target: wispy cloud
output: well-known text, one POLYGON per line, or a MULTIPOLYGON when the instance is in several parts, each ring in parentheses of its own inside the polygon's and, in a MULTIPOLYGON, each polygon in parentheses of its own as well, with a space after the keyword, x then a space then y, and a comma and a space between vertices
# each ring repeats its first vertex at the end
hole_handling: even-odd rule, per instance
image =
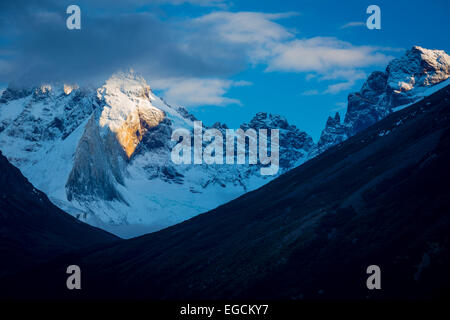
POLYGON ((185 3, 199 6, 208 7, 228 8, 230 4, 229 5, 229 1, 223 0, 153 0, 156 2, 164 4, 165 3, 174 5, 178 5, 185 4, 185 3))
POLYGON ((348 79, 359 80, 359 79, 363 79, 367 77, 367 74, 363 71, 356 69, 344 69, 342 70, 335 70, 331 72, 321 76, 319 80, 323 81, 324 80, 348 79))
POLYGON ((205 105, 226 106, 224 105, 236 104, 241 105, 241 102, 237 99, 230 98, 225 96, 227 90, 233 87, 251 86, 251 82, 243 81, 235 81, 219 79, 184 78, 186 79, 174 78, 172 79, 163 79, 151 81, 155 89, 164 91, 163 95, 165 100, 174 105, 180 105, 188 107, 195 107, 205 105))
POLYGON ((350 22, 345 24, 340 27, 340 29, 343 29, 355 27, 362 27, 366 25, 366 23, 364 22, 357 21, 355 22, 350 22))
POLYGON ((337 83, 329 84, 325 90, 308 90, 303 92, 302 95, 308 96, 309 95, 334 94, 347 90, 351 89, 355 84, 357 80, 364 79, 367 77, 366 73, 363 71, 355 69, 346 69, 340 70, 338 69, 326 74, 324 74, 316 79, 320 82, 327 81, 340 80, 345 79, 345 81, 341 81, 337 83))
POLYGON ((379 47, 365 46, 355 46, 348 42, 342 41, 333 37, 318 37, 298 39, 293 31, 286 28, 276 21, 288 18, 299 14, 292 12, 271 14, 256 12, 214 12, 193 20, 199 34, 205 38, 212 34, 220 45, 242 46, 241 48, 252 62, 266 64, 268 71, 301 72, 323 72, 335 68, 353 68, 386 63, 391 57, 385 55, 379 47))
POLYGON ((326 80, 347 79, 341 82, 329 85, 324 92, 326 94, 336 94, 343 91, 351 89, 353 87, 357 80, 364 79, 367 77, 366 73, 362 71, 353 69, 347 70, 337 70, 329 74, 324 75, 320 80, 326 80))
POLYGON ((284 72, 307 73, 308 79, 332 81, 326 92, 335 93, 350 87, 355 83, 355 76, 360 69, 385 64, 390 58, 381 47, 359 46, 330 37, 299 38, 299 32, 281 25, 281 21, 300 15, 295 12, 272 13, 215 11, 195 18, 174 19, 168 18, 163 20, 151 12, 134 12, 149 3, 179 5, 185 3, 201 6, 222 7, 230 2, 219 0, 131 0, 126 7, 118 2, 111 4, 110 11, 83 15, 90 7, 107 1, 94 2, 79 0, 82 9, 82 29, 78 31, 69 31, 64 27, 65 9, 62 3, 54 0, 30 1, 26 10, 22 10, 12 1, 0 2, 0 28, 8 31, 8 40, 4 49, 12 54, 0 54, 0 82, 6 82, 13 79, 35 81, 102 81, 114 72, 132 67, 151 80, 160 79, 160 87, 166 97, 189 106, 204 104, 223 105, 240 102, 226 96, 227 90, 240 84, 226 79, 252 65, 264 66, 266 72, 284 72))
POLYGON ((365 67, 367 66, 385 64, 391 58, 369 46, 354 46, 347 42, 341 41, 335 38, 316 37, 308 39, 298 39, 285 43, 281 43, 276 46, 273 51, 274 55, 268 62, 268 71, 315 72, 323 73, 338 70, 342 70, 365 67))
POLYGON ((278 13, 244 12, 214 12, 187 22, 192 32, 190 39, 196 42, 202 39, 207 39, 214 40, 220 48, 236 49, 243 53, 248 61, 255 63, 259 63, 263 62, 270 57, 275 46, 295 37, 293 33, 274 21, 291 17, 299 14, 294 12, 278 13))
MULTIPOLYGON (((371 46, 357 46, 333 37, 298 38, 296 32, 288 29, 281 25, 278 20, 289 18, 298 14, 293 12, 272 14, 256 12, 215 12, 195 19, 195 24, 203 38, 214 37, 219 48, 238 48, 239 52, 244 53, 249 62, 255 64, 261 64, 266 66, 266 72, 285 72, 308 73, 307 79, 335 80, 340 82, 329 85, 327 90, 313 94, 334 94, 352 87, 357 80, 361 79, 366 76, 360 69, 372 66, 384 65, 393 57, 386 54, 383 48, 371 46)), ((310 94, 313 92, 306 92, 303 94, 310 94)))
POLYGON ((347 103, 345 102, 339 102, 335 104, 336 107, 331 109, 332 112, 337 112, 343 110, 347 108, 347 103))
POLYGON ((355 83, 354 79, 342 82, 333 84, 328 86, 328 88, 323 93, 336 94, 342 91, 349 90, 355 83))

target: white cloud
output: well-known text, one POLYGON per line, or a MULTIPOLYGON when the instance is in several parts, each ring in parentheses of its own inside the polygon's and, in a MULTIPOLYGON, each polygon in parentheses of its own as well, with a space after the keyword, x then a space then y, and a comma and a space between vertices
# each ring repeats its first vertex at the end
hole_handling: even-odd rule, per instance
POLYGON ((290 17, 297 14, 292 12, 282 13, 241 12, 214 12, 195 19, 192 21, 200 27, 210 27, 209 31, 211 31, 219 37, 227 40, 231 42, 249 44, 261 43, 266 44, 272 42, 276 42, 293 36, 293 34, 279 24, 274 22, 274 20, 290 17))
POLYGON ((350 22, 345 24, 340 27, 340 29, 344 29, 353 27, 357 27, 366 26, 366 24, 367 23, 358 21, 356 22, 350 22))
POLYGON ((275 22, 275 20, 291 17, 299 14, 294 12, 278 13, 244 12, 214 12, 195 19, 191 25, 197 28, 203 36, 204 30, 215 38, 218 43, 239 46, 242 51, 246 52, 247 58, 252 62, 257 63, 262 62, 270 56, 273 49, 276 45, 294 37, 293 32, 288 30, 281 25, 275 22))
POLYGON ((233 104, 242 104, 239 100, 224 96, 231 87, 249 86, 252 83, 245 81, 234 81, 221 79, 201 78, 172 78, 170 79, 166 79, 154 80, 151 82, 153 87, 158 90, 162 90, 164 99, 170 104, 186 106, 187 107, 194 107, 208 105, 223 106, 233 104))
POLYGON ((351 79, 356 80, 363 79, 367 77, 367 74, 363 71, 355 69, 346 69, 342 70, 334 70, 333 72, 325 74, 326 75, 321 76, 320 80, 326 80, 345 79, 351 79))
POLYGON ((345 90, 349 90, 355 84, 357 80, 364 79, 367 77, 366 73, 360 70, 352 69, 344 69, 342 70, 335 70, 329 73, 324 74, 319 77, 318 80, 319 81, 340 80, 345 79, 347 80, 336 83, 328 85, 327 89, 322 91, 316 90, 308 90, 303 92, 302 95, 307 95, 332 94, 336 94, 340 92, 345 90))
POLYGON ((234 81, 233 84, 234 87, 244 87, 253 85, 253 83, 248 81, 242 80, 238 81, 234 81))
POLYGON ((336 94, 340 92, 345 90, 349 90, 355 83, 355 81, 351 80, 350 80, 342 82, 333 84, 328 86, 328 88, 323 92, 325 93, 336 94))
POLYGON ((207 7, 217 7, 224 8, 228 7, 227 1, 225 0, 159 0, 159 2, 165 3, 169 3, 174 5, 178 5, 186 3, 194 5, 202 6, 207 7))
POLYGON ((305 39, 295 39, 295 33, 276 22, 276 20, 292 17, 299 14, 291 12, 273 14, 257 12, 214 12, 192 20, 192 24, 200 30, 212 34, 219 43, 226 43, 236 45, 243 45, 242 49, 246 51, 251 61, 267 65, 267 71, 301 72, 322 72, 338 68, 355 68, 387 63, 391 57, 385 55, 380 48, 368 46, 356 46, 333 37, 316 37, 305 39))
POLYGON ((327 89, 323 92, 326 94, 335 94, 343 91, 348 90, 353 87, 357 80, 364 79, 367 77, 366 73, 362 71, 358 70, 354 70, 350 69, 351 70, 337 70, 329 74, 327 74, 321 77, 321 80, 329 80, 344 79, 348 79, 345 81, 329 85, 327 89))
MULTIPOLYGON (((289 30, 277 22, 278 20, 288 18, 298 14, 293 12, 272 14, 257 12, 214 12, 193 20, 193 25, 201 31, 202 36, 214 38, 218 47, 222 46, 226 48, 234 46, 239 48, 235 51, 245 54, 249 63, 266 65, 266 72, 285 72, 308 73, 307 80, 315 78, 319 81, 326 80, 335 80, 340 82, 329 85, 327 89, 320 93, 335 93, 349 89, 360 79, 366 77, 365 73, 359 70, 368 67, 384 65, 393 58, 385 53, 386 49, 372 46, 359 46, 331 37, 316 37, 299 39, 295 31, 289 30)), ((361 23, 351 22, 347 27, 359 25, 361 23)), ((308 95, 312 92, 304 92, 308 95)))
POLYGON ((204 7, 210 7, 227 8, 229 5, 229 1, 225 0, 129 0, 126 2, 137 5, 159 4, 180 5, 187 4, 204 7))
POLYGON ((347 68, 359 68, 373 65, 386 64, 391 58, 369 46, 354 46, 347 42, 341 41, 335 38, 315 37, 314 38, 290 41, 286 43, 281 43, 276 46, 273 51, 274 55, 268 62, 268 71, 312 72, 313 71, 322 73, 337 69, 347 68))

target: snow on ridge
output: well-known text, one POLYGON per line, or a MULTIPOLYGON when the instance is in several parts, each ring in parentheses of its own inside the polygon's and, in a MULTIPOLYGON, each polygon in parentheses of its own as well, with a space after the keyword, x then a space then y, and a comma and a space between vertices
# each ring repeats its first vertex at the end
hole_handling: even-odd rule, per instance
MULTIPOLYGON (((259 176, 259 168, 245 165, 175 165, 171 160, 171 132, 181 127, 191 131, 195 118, 183 108, 170 106, 153 93, 144 78, 133 72, 113 74, 99 89, 65 85, 46 85, 29 89, 7 89, 0 102, 0 143, 2 150, 11 162, 18 167, 35 186, 45 192, 57 206, 88 223, 108 229, 112 226, 145 225, 160 228, 166 227, 218 206, 262 185, 275 177, 259 176)), ((305 160, 313 141, 307 134, 288 124, 284 117, 260 114, 260 122, 255 120, 252 125, 267 127, 280 127, 280 147, 286 150, 280 158, 280 174, 305 160)))
POLYGON ((425 87, 423 91, 416 93, 417 100, 414 101, 410 103, 402 105, 392 108, 392 111, 395 112, 406 108, 417 102, 421 101, 424 98, 436 92, 449 85, 450 85, 450 78, 447 79, 435 85, 429 87, 425 87))
POLYGON ((316 146, 309 155, 309 159, 320 153, 365 129, 393 112, 403 109, 449 84, 450 70, 450 57, 445 51, 426 49, 415 45, 402 56, 389 62, 384 72, 376 71, 370 74, 359 92, 349 93, 348 102, 344 123, 328 121, 316 146))

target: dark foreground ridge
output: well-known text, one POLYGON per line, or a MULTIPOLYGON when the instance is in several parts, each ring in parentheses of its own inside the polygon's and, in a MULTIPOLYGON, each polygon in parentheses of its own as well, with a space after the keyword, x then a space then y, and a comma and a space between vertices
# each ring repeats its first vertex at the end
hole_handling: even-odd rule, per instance
POLYGON ((42 263, 66 253, 79 249, 118 241, 117 237, 104 231, 81 222, 63 211, 51 203, 45 194, 33 187, 17 168, 10 164, 6 158, 0 153, 0 276, 17 272, 21 270, 35 267, 38 263, 42 263))
POLYGON ((392 114, 383 120, 260 188, 214 210, 162 231, 118 243, 99 250, 83 250, 26 273, 3 279, 0 283, 0 293, 8 297, 85 298, 220 299, 246 298, 255 299, 389 299, 442 298, 449 295, 450 283, 449 231, 450 226, 450 86, 443 89, 408 108, 392 114), (68 291, 65 286, 65 268, 70 264, 80 265, 82 272, 82 291, 68 291), (368 290, 366 286, 366 267, 374 264, 381 267, 381 290, 368 290))

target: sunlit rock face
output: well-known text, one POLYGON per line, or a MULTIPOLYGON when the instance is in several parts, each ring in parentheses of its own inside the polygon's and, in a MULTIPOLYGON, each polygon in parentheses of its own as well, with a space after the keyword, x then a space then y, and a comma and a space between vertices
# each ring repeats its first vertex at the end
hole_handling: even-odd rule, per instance
POLYGON ((150 101, 150 88, 146 83, 144 79, 132 73, 124 74, 120 73, 111 77, 102 88, 99 89, 97 94, 101 105, 101 114, 99 120, 99 124, 103 130, 109 130, 115 134, 127 157, 130 158, 145 134, 149 129, 157 126, 164 118, 164 112, 152 105, 150 101))
POLYGON ((74 85, 64 84, 63 86, 63 90, 66 95, 69 95, 72 91, 77 89, 79 88, 78 85, 74 85))
POLYGON ((157 126, 164 118, 164 112, 151 105, 149 97, 150 88, 143 79, 132 73, 119 73, 110 78, 105 85, 97 90, 97 100, 98 108, 91 117, 78 144, 75 156, 73 168, 66 184, 67 196, 69 200, 75 199, 80 200, 101 199, 110 201, 115 199, 125 202, 117 188, 117 184, 123 185, 126 163, 132 156, 148 130, 157 126))
POLYGON ((164 118, 164 114, 159 110, 148 110, 144 112, 139 109, 136 109, 128 115, 127 119, 123 123, 123 124, 116 132, 117 139, 120 144, 125 152, 128 158, 131 158, 134 152, 146 133, 149 129, 157 126, 164 118))

